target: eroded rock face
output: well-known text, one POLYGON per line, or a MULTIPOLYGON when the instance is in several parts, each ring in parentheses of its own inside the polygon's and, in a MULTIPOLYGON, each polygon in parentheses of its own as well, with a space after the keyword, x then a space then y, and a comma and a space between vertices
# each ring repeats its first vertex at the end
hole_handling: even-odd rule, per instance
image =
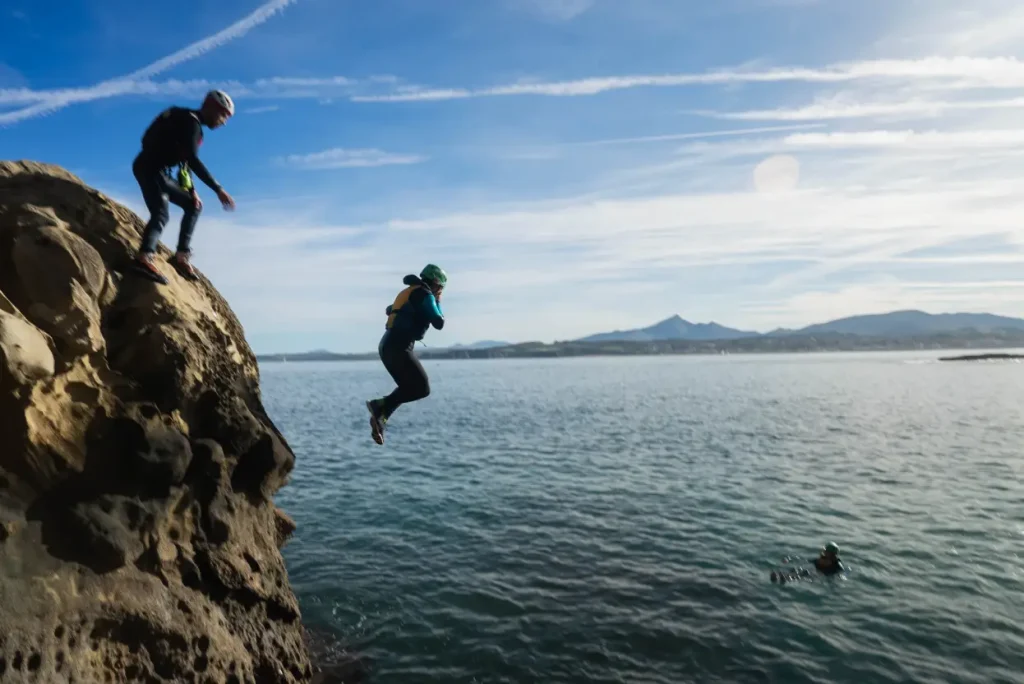
POLYGON ((205 278, 190 284, 165 265, 169 284, 162 287, 123 270, 140 240, 142 220, 58 167, 25 162, 0 162, 0 678, 6 680, 96 682, 149 681, 290 683, 311 681, 313 675, 298 609, 279 550, 295 525, 271 500, 293 468, 294 455, 261 406, 257 363, 233 312, 205 278))

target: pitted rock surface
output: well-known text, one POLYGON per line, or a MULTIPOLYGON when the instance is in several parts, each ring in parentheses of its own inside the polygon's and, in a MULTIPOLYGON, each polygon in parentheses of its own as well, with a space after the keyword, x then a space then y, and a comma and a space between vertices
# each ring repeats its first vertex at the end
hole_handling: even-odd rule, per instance
POLYGON ((271 500, 293 470, 294 454, 261 405, 258 363, 233 312, 204 276, 194 283, 182 279, 166 261, 170 254, 163 246, 158 258, 170 284, 161 287, 126 270, 142 235, 143 220, 59 167, 29 162, 0 162, 0 677, 1 681, 287 683, 312 681, 314 673, 299 610, 280 551, 295 525, 271 500))

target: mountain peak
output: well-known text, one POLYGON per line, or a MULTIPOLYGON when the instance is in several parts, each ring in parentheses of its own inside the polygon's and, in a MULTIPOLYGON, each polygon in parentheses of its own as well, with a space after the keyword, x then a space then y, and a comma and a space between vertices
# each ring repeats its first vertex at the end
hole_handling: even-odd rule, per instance
POLYGON ((709 340, 734 339, 757 336, 757 333, 733 329, 714 323, 693 323, 683 318, 678 313, 645 328, 596 334, 577 340, 583 342, 633 341, 680 340, 709 340))

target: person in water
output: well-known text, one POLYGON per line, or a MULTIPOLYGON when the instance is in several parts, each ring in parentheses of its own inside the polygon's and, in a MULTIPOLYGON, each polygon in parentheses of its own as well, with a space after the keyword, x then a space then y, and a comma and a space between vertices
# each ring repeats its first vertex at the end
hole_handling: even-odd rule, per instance
MULTIPOLYGON (((846 570, 839 556, 839 547, 833 542, 828 542, 822 549, 819 556, 809 560, 818 572, 827 576, 835 575, 846 570)), ((804 568, 800 568, 792 572, 780 571, 772 571, 770 578, 773 583, 778 582, 783 583, 810 577, 810 572, 804 568)), ((783 562, 787 562, 791 559, 787 558, 783 562)))
POLYGON ((132 168, 151 216, 145 228, 134 267, 144 275, 161 284, 166 284, 167 280, 159 271, 153 261, 162 231, 169 219, 168 200, 183 209, 176 253, 171 262, 183 277, 194 281, 197 277, 190 260, 192 235, 203 205, 191 181, 190 170, 216 193, 225 209, 234 209, 234 200, 216 181, 198 157, 198 150, 203 140, 203 125, 213 130, 223 125, 234 114, 234 103, 224 91, 212 90, 206 96, 199 110, 173 106, 165 110, 155 118, 143 135, 141 151, 134 160, 132 168), (179 169, 177 183, 170 175, 170 169, 177 165, 179 169))
POLYGON ((833 542, 828 542, 821 550, 820 555, 811 561, 820 573, 830 576, 845 571, 844 567, 839 556, 839 547, 833 542))
POLYGON ((404 277, 403 282, 406 286, 386 309, 387 319, 384 332, 378 347, 379 356, 397 386, 390 395, 365 402, 370 413, 371 434, 376 444, 383 444, 385 427, 392 414, 400 405, 426 398, 430 393, 429 381, 424 368, 413 352, 416 341, 421 341, 431 325, 438 330, 443 328, 445 320, 440 305, 442 294, 447 282, 447 276, 444 270, 433 264, 428 264, 418 276, 410 274, 404 277))

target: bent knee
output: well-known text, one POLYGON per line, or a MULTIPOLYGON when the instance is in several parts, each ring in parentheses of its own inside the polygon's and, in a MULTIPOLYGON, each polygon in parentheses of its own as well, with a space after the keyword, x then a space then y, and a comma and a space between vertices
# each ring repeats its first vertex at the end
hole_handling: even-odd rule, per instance
POLYGON ((424 377, 418 387, 417 390, 418 399, 425 399, 430 395, 431 391, 430 384, 428 379, 424 377))

